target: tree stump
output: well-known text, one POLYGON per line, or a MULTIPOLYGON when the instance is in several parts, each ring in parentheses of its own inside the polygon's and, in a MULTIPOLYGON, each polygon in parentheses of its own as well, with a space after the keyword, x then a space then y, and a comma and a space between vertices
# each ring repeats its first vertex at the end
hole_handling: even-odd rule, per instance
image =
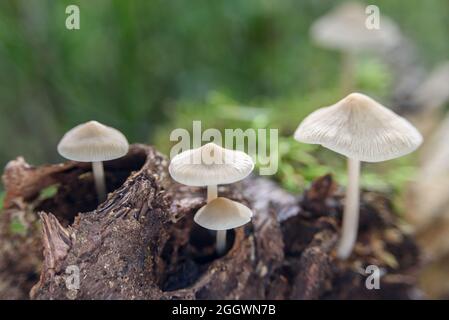
POLYGON ((120 159, 104 163, 109 194, 107 200, 98 206, 92 178, 90 164, 69 162, 63 164, 32 167, 19 157, 6 166, 3 178, 6 191, 4 209, 0 216, 0 299, 30 298, 35 299, 328 299, 387 298, 408 299, 420 296, 415 284, 415 275, 419 266, 419 252, 413 238, 401 230, 387 198, 380 194, 365 191, 362 196, 359 238, 351 258, 346 261, 336 260, 335 247, 339 236, 343 197, 330 175, 317 179, 305 194, 297 197, 281 189, 275 182, 259 177, 249 177, 240 183, 219 187, 219 194, 249 206, 255 214, 250 224, 229 232, 227 250, 223 256, 217 256, 214 250, 215 234, 194 224, 193 215, 206 201, 205 189, 180 185, 172 180, 167 171, 168 159, 150 146, 132 145, 128 155, 120 159), (378 290, 367 290, 365 268, 369 265, 377 265, 383 272, 378 290), (73 268, 79 271, 79 286, 67 286, 73 268))

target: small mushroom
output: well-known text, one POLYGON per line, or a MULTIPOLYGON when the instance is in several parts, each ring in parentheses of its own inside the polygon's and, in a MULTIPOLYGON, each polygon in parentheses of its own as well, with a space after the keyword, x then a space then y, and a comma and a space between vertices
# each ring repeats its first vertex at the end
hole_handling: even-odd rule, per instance
POLYGON ((57 149, 60 155, 67 159, 80 162, 92 162, 93 174, 97 193, 100 203, 106 199, 106 187, 104 174, 103 161, 113 160, 122 157, 127 154, 129 147, 128 141, 122 133, 115 129, 104 125, 96 121, 90 121, 76 126, 65 134, 59 143, 57 149))
POLYGON ((227 230, 233 229, 241 226, 251 221, 252 211, 247 207, 239 203, 223 197, 218 197, 211 201, 200 209, 194 216, 194 221, 201 226, 207 229, 217 231, 216 251, 219 255, 223 254, 226 248, 226 234, 227 230))
POLYGON ((295 139, 300 142, 314 144, 320 144, 329 149, 346 156, 348 160, 348 182, 343 220, 342 234, 337 253, 339 258, 344 259, 350 255, 356 239, 359 213, 359 187, 360 161, 377 162, 393 159, 407 154, 417 149, 423 140, 421 134, 406 120, 367 96, 359 93, 352 93, 332 106, 321 108, 312 113, 304 119, 297 129, 294 135, 295 139))
POLYGON ((368 16, 365 6, 357 2, 345 2, 330 12, 316 20, 312 25, 310 32, 312 38, 316 43, 325 48, 343 51, 359 52, 361 51, 380 50, 390 48, 398 44, 402 39, 401 33, 397 25, 389 18, 385 16, 381 16, 381 24, 379 28, 368 28, 366 23, 368 16))
POLYGON ((318 45, 324 48, 336 50, 342 52, 342 83, 344 95, 354 90, 354 85, 356 70, 356 55, 361 52, 369 52, 373 51, 382 52, 386 51, 398 45, 402 40, 402 35, 399 29, 393 21, 387 17, 382 16, 380 29, 375 28, 369 29, 366 24, 368 16, 365 11, 367 7, 357 2, 345 2, 317 20, 311 26, 310 33, 312 40, 318 45))
POLYGON ((226 149, 219 146, 213 143, 209 143, 201 147, 185 151, 173 157, 169 166, 169 172, 173 179, 180 183, 191 186, 207 186, 207 200, 209 202, 217 197, 217 185, 222 184, 230 184, 243 179, 249 175, 254 167, 254 163, 251 157, 244 152, 226 149))
MULTIPOLYGON (((226 149, 219 146, 213 143, 209 143, 199 148, 185 151, 173 157, 169 166, 169 173, 174 180, 180 183, 191 186, 207 186, 207 202, 209 203, 218 197, 217 185, 233 183, 243 179, 249 175, 254 167, 254 163, 251 157, 244 152, 226 149)), ((217 230, 217 250, 220 255, 223 251, 224 245, 226 241, 226 230, 217 230)))

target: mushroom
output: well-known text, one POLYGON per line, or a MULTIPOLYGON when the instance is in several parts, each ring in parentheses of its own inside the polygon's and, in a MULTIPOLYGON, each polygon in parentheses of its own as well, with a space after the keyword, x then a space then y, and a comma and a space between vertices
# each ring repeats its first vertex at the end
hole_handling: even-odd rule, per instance
POLYGON ((239 227, 249 222, 253 214, 249 208, 239 203, 223 197, 217 197, 198 210, 194 217, 194 221, 199 225, 207 229, 217 231, 216 251, 220 256, 226 250, 226 231, 232 229, 239 227))
POLYGON ((355 2, 345 2, 337 7, 332 11, 321 17, 312 24, 310 31, 311 38, 320 46, 326 48, 340 51, 342 54, 342 82, 344 94, 348 93, 354 89, 355 67, 355 57, 357 53, 365 51, 385 51, 395 46, 402 41, 402 36, 399 29, 393 21, 387 17, 382 16, 380 28, 376 29, 375 28, 369 29, 366 24, 368 16, 366 12, 366 7, 359 3, 355 2))
POLYGON ((251 157, 244 152, 226 149, 219 146, 213 143, 209 143, 201 147, 185 151, 173 157, 169 166, 169 172, 174 180, 183 184, 191 186, 207 186, 207 201, 209 202, 217 197, 217 185, 222 184, 230 184, 243 179, 250 174, 254 167, 254 163, 251 157))
POLYGON ((359 213, 359 187, 360 161, 377 162, 393 159, 407 154, 417 149, 423 140, 421 134, 406 120, 367 96, 359 93, 352 93, 332 106, 318 109, 305 118, 297 129, 294 135, 295 139, 300 142, 314 144, 320 144, 329 149, 346 156, 348 160, 348 180, 341 238, 337 252, 339 258, 344 259, 350 255, 356 239, 359 213))
POLYGON ((127 154, 129 147, 128 141, 122 133, 115 129, 104 125, 96 121, 91 121, 79 125, 68 131, 63 137, 59 143, 57 149, 60 155, 67 159, 80 162, 92 162, 93 174, 97 193, 99 201, 102 202, 106 199, 106 187, 104 174, 103 161, 111 160, 119 158, 127 154))
MULTIPOLYGON (((251 157, 244 152, 226 149, 219 146, 213 143, 209 143, 201 147, 185 151, 173 157, 169 166, 169 173, 174 180, 180 183, 191 186, 207 186, 207 202, 209 203, 218 197, 217 185, 221 184, 230 184, 243 179, 249 175, 254 167, 254 163, 251 157)), ((217 249, 221 249, 226 238, 226 230, 217 230, 217 249)))

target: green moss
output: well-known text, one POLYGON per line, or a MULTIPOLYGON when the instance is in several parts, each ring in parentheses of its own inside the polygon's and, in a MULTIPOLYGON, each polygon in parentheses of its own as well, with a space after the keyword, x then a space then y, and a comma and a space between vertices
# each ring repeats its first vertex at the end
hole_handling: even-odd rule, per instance
POLYGON ((58 190, 58 185, 51 185, 41 190, 39 196, 39 200, 44 200, 49 199, 55 196, 58 190))
POLYGON ((27 229, 25 225, 23 225, 19 219, 20 218, 14 217, 16 218, 13 218, 10 224, 10 231, 12 234, 21 235, 26 235, 27 229))
POLYGON ((3 206, 5 194, 4 192, 0 192, 0 215, 2 211, 1 211, 3 208, 3 206))

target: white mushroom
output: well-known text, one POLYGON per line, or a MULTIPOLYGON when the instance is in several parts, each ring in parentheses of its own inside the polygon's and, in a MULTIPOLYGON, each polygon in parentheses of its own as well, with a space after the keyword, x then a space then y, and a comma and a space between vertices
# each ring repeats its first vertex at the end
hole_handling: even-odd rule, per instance
POLYGON ((356 239, 358 225, 359 207, 359 187, 360 161, 373 162, 385 161, 405 155, 415 150, 422 142, 422 136, 409 122, 367 96, 359 93, 352 93, 334 105, 317 110, 304 119, 294 134, 295 139, 302 143, 319 144, 329 149, 346 156, 348 160, 348 182, 343 222, 342 235, 338 250, 338 256, 343 259, 347 258, 350 254, 356 239))
POLYGON ((216 248, 218 254, 222 254, 226 248, 226 230, 237 228, 251 221, 252 211, 247 207, 239 203, 222 197, 218 197, 211 201, 200 209, 195 215, 194 221, 201 226, 207 229, 217 231, 217 236, 220 235, 217 239, 216 248))
MULTIPOLYGON (((254 167, 254 163, 251 157, 244 152, 226 149, 219 146, 213 143, 209 143, 199 148, 185 151, 173 157, 169 166, 169 172, 173 179, 180 183, 191 186, 207 186, 207 199, 208 203, 217 198, 217 185, 233 183, 243 179, 249 175, 254 167)), ((223 241, 226 242, 226 230, 217 230, 217 250, 223 248, 223 241)))
POLYGON ((396 24, 388 17, 382 16, 380 20, 380 24, 379 28, 368 28, 367 24, 368 16, 365 6, 357 2, 345 2, 337 7, 332 11, 316 20, 311 27, 310 32, 312 39, 318 44, 323 47, 336 50, 356 52, 374 50, 379 50, 392 47, 398 44, 402 38, 400 31, 396 24))
POLYGON ((90 121, 76 126, 65 134, 59 143, 57 148, 60 155, 70 160, 81 162, 92 162, 93 172, 97 194, 100 202, 104 201, 106 197, 106 189, 103 164, 102 162, 119 158, 127 154, 129 147, 128 141, 122 133, 115 129, 104 125, 96 121, 90 121))
POLYGON ((209 143, 199 148, 185 151, 175 156, 171 161, 169 168, 170 174, 174 180, 180 183, 191 186, 207 186, 208 200, 209 202, 217 197, 217 185, 233 183, 243 179, 249 175, 254 167, 254 163, 251 157, 244 152, 226 149, 219 146, 213 143, 209 143))
POLYGON ((320 46, 328 49, 339 50, 342 54, 342 83, 344 95, 355 89, 354 86, 356 68, 355 58, 356 54, 362 52, 383 52, 394 47, 403 40, 400 30, 392 20, 384 16, 380 18, 380 25, 378 29, 374 28, 368 28, 367 23, 368 15, 366 12, 366 7, 357 2, 345 2, 327 14, 321 17, 312 24, 310 31, 311 38, 320 46))

